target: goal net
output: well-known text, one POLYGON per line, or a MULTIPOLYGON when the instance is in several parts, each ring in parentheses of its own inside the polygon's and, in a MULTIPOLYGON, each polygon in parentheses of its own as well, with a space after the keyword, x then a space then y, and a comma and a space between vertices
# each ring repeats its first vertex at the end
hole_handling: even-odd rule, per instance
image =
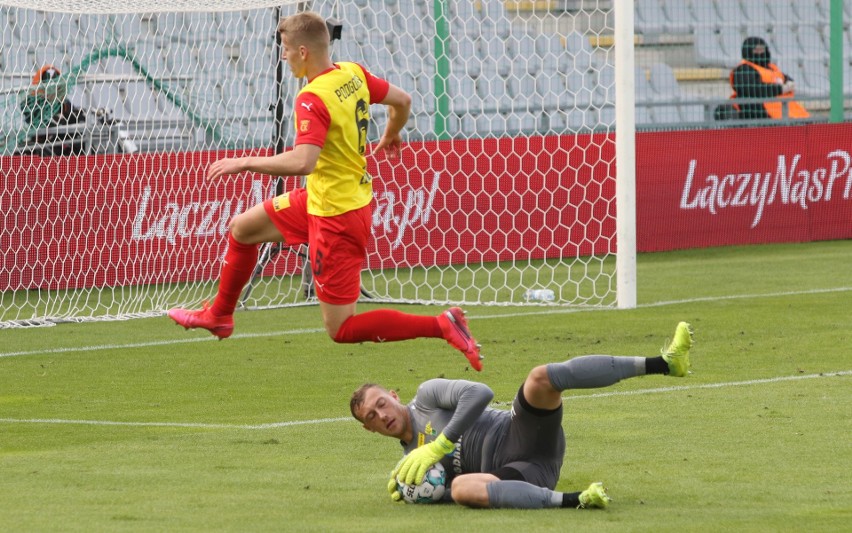
MULTIPOLYGON (((293 144, 292 102, 301 85, 280 60, 274 32, 279 18, 307 7, 341 23, 341 38, 333 42, 333 59, 357 61, 413 95, 412 115, 404 133, 403 155, 399 163, 368 155, 368 170, 374 177, 373 236, 362 278, 364 300, 433 303, 616 306, 615 68, 612 48, 592 48, 595 37, 613 34, 613 2, 607 0, 531 2, 480 0, 405 2, 394 0, 317 1, 304 3, 136 1, 132 5, 103 1, 0 2, 0 164, 3 170, 0 281, 2 326, 157 315, 174 306, 191 306, 214 296, 230 218, 280 191, 300 186, 302 178, 246 174, 212 183, 204 180, 207 165, 223 156, 273 153, 293 144)), ((246 309, 312 303, 303 251, 284 246, 262 246, 259 266, 241 301, 246 309)), ((368 141, 376 143, 388 117, 383 106, 373 105, 368 141)))

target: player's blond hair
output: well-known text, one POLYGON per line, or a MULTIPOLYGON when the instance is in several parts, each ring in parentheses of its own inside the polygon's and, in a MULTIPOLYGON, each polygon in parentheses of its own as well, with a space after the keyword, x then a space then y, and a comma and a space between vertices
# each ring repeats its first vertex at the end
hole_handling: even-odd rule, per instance
POLYGON ((277 30, 290 46, 304 46, 316 53, 328 53, 330 37, 325 19, 315 12, 302 12, 297 14, 283 18, 279 21, 277 30))

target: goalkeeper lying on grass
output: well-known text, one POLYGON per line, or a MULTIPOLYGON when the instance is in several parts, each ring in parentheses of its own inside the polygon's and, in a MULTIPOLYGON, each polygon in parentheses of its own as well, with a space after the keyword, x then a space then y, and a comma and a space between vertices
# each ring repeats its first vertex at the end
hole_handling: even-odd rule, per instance
POLYGON ((448 474, 449 498, 459 504, 472 507, 533 509, 553 507, 605 508, 610 500, 602 484, 594 482, 583 492, 560 493, 553 490, 559 478, 565 450, 565 439, 562 427, 562 390, 606 387, 627 378, 648 374, 665 374, 682 378, 688 372, 692 333, 690 325, 682 321, 677 327, 673 340, 661 356, 652 358, 591 355, 536 367, 530 372, 514 400, 510 412, 488 408, 494 393, 486 385, 463 380, 432 379, 421 384, 414 399, 407 405, 402 403, 396 393, 368 382, 353 393, 350 403, 351 414, 368 430, 400 440, 406 454, 393 471, 388 486, 393 501, 402 499, 396 483, 419 484, 430 467, 440 461, 448 474))

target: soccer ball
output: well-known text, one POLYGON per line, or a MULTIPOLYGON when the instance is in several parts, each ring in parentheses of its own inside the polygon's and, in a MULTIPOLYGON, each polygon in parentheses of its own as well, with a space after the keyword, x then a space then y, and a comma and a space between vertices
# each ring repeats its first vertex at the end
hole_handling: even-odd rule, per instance
POLYGON ((440 501, 443 497, 446 491, 446 472, 444 468, 440 463, 436 463, 427 472, 422 482, 418 485, 410 485, 397 482, 397 488, 406 503, 426 504, 440 501))

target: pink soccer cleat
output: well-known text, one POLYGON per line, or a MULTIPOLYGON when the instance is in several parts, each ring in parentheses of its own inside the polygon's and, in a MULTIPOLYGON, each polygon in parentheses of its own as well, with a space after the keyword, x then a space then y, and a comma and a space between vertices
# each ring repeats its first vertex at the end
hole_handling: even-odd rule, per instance
POLYGON ((178 308, 172 309, 168 311, 168 316, 185 329, 200 328, 206 329, 221 340, 228 337, 232 334, 234 327, 233 316, 229 315, 220 317, 213 314, 210 309, 209 305, 205 302, 202 309, 198 310, 190 310, 178 308))
POLYGON ((451 345, 463 353, 471 365, 476 371, 482 371, 482 361, 483 357, 480 353, 480 346, 476 341, 471 334, 464 316, 464 311, 458 307, 452 307, 438 316, 438 320, 444 339, 451 345))

